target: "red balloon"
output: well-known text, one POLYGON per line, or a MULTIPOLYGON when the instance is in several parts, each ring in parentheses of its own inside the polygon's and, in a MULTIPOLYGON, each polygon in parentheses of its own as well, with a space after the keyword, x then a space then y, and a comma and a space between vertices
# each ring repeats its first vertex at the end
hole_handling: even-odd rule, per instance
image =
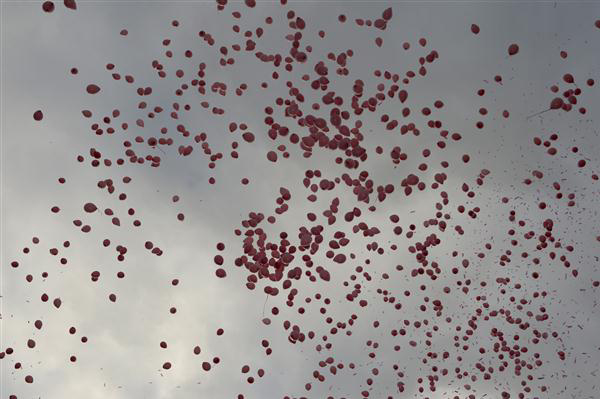
POLYGON ((86 88, 87 93, 92 94, 96 94, 101 90, 100 87, 95 84, 89 84, 86 88))
POLYGON ((273 151, 269 151, 267 154, 267 159, 272 162, 276 162, 277 160, 277 154, 273 151))
POLYGON ((44 12, 50 13, 54 11, 55 6, 53 2, 51 1, 46 1, 42 4, 42 8, 44 12))
POLYGON ((77 8, 76 1, 74 0, 64 0, 64 6, 69 9, 76 10, 77 8))
POLYGON ((86 203, 84 206, 84 208, 85 212, 90 213, 92 213, 96 211, 97 209, 96 205, 92 203, 86 203))

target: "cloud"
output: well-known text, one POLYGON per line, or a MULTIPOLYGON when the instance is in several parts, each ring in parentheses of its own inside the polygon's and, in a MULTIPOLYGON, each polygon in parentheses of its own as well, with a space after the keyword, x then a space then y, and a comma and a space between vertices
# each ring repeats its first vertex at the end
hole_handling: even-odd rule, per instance
MULTIPOLYGON (((248 397, 274 398, 286 395, 354 397, 366 388, 374 398, 397 394, 398 370, 405 373, 406 392, 419 397, 416 377, 431 372, 422 362, 426 327, 409 329, 405 337, 392 337, 389 331, 426 318, 419 309, 426 299, 444 296, 444 315, 452 316, 454 323, 428 318, 444 332, 431 339, 431 351, 454 350, 444 366, 453 377, 436 391, 466 396, 465 381, 454 377, 454 368, 481 361, 475 353, 459 362, 454 351, 456 325, 463 326, 482 304, 465 295, 450 277, 428 282, 424 292, 408 274, 417 264, 407 249, 415 241, 393 235, 389 215, 398 213, 403 227, 434 216, 440 193, 429 191, 404 197, 398 183, 422 161, 422 147, 435 150, 438 132, 424 128, 419 137, 386 132, 378 115, 362 114, 366 147, 385 146, 384 155, 363 164, 377 184, 395 183, 397 191, 372 214, 363 203, 361 220, 383 232, 375 239, 349 233, 352 225, 343 221, 343 214, 357 205, 350 188, 341 182, 334 192, 319 191, 316 204, 304 200, 310 193, 301 182, 306 170, 318 170, 330 181, 347 171, 333 162, 333 153, 318 150, 309 160, 286 139, 272 142, 265 133, 264 108, 288 96, 287 79, 300 87, 299 75, 312 72, 313 61, 272 82, 272 68, 250 55, 241 55, 232 68, 218 68, 219 47, 241 41, 231 29, 233 8, 243 10, 242 30, 264 26, 265 34, 258 47, 265 53, 288 52, 286 11, 275 4, 260 3, 253 11, 232 3, 223 14, 207 3, 79 2, 77 13, 58 8, 53 14, 42 13, 38 3, 2 3, 2 94, 2 348, 13 347, 16 353, 2 360, 2 395, 101 398, 234 397, 241 392, 248 397), (246 271, 231 265, 241 251, 242 239, 232 233, 251 212, 273 213, 280 186, 292 191, 290 210, 273 225, 262 223, 272 242, 285 230, 294 242, 310 211, 320 216, 335 196, 341 200, 338 222, 324 233, 325 244, 336 230, 345 230, 351 240, 345 251, 358 257, 339 266, 320 253, 313 257, 314 264, 326 267, 334 278, 328 283, 313 284, 304 279, 294 285, 300 292, 292 309, 285 304, 287 293, 266 299, 262 281, 254 292, 245 289, 246 271), (139 151, 162 157, 161 168, 129 164, 100 168, 88 167, 90 147, 113 159, 124 156, 123 142, 139 135, 159 137, 164 125, 176 139, 176 124, 185 124, 193 136, 205 131, 214 153, 224 153, 214 170, 198 145, 190 157, 178 157, 175 144, 164 154, 148 148, 139 151), (174 96, 174 70, 181 67, 187 77, 196 74, 199 62, 207 62, 210 80, 228 85, 227 97, 210 95, 211 105, 227 109, 224 118, 198 106, 199 96, 174 96), (80 110, 94 109, 94 121, 120 109, 119 121, 129 121, 129 130, 97 136, 80 110), (330 355, 346 366, 338 374, 319 385, 311 374, 330 355), (316 339, 291 345, 282 326, 284 319, 316 333, 316 339), (120 216, 123 227, 117 228, 101 213, 83 215, 82 204, 92 200, 120 216), (228 279, 214 277, 216 242, 224 242, 228 279), (250 145, 228 130, 229 122, 246 123, 258 140, 250 145), (344 298, 359 281, 370 306, 364 311, 344 298), (249 385, 240 371, 243 364, 265 369, 265 377, 249 385), (139 130, 133 122, 158 104, 166 110, 139 130), (284 143, 291 158, 268 163, 264 153, 284 143), (397 144, 410 158, 395 169, 387 154, 397 144), (335 336, 329 331, 337 322, 346 323, 354 312, 359 316, 348 337, 343 327, 335 336), (114 62, 117 73, 136 77, 133 85, 113 80, 105 64, 114 62), (176 121, 169 117, 173 101, 194 106, 176 121), (404 306, 397 312, 375 289, 389 289, 404 306), (170 78, 159 80, 150 65, 155 58, 164 64, 170 78), (98 180, 112 178, 117 192, 111 196, 97 187, 98 180), (275 305, 281 312, 268 327, 259 322, 275 305), (83 234, 71 222, 80 217, 92 226, 92 233, 83 234), (43 292, 64 302, 59 310, 39 299, 43 292), (316 293, 332 299, 326 315, 321 315, 316 293), (364 248, 375 240, 387 251, 377 257, 364 248), (197 34, 202 29, 220 41, 211 48, 197 34), (159 258, 143 248, 148 239, 165 252, 159 258), (324 334, 335 350, 313 350, 324 334), (172 39, 173 59, 164 56, 163 38, 172 39), (98 84, 103 90, 93 97, 84 92, 88 83, 98 84), (216 357, 221 360, 207 374, 200 365, 216 357), (135 89, 152 85, 153 96, 139 97, 135 89), (117 261, 116 245, 128 247, 124 262, 117 261), (239 142, 240 159, 230 159, 233 140, 239 142), (37 108, 45 111, 42 124, 30 117, 37 108), (355 268, 360 265, 377 281, 370 283, 355 268), (267 338, 274 353, 267 357, 260 341, 267 338), (242 97, 232 93, 243 82, 250 87, 242 97), (34 351, 24 346, 30 336, 38 342, 34 351), (45 322, 40 332, 31 325, 37 318, 45 322), (36 383, 24 384, 23 377, 31 372, 36 383), (188 48, 195 54, 190 61, 181 56, 188 48), (100 244, 107 236, 112 241, 109 251, 100 244), (99 282, 91 282, 90 273, 100 271, 99 282), (365 344, 369 340, 386 349, 375 350, 365 344), (62 208, 57 216, 48 211, 55 204, 62 208), (132 226, 134 217, 144 221, 139 229, 132 226), (181 21, 178 30, 169 25, 172 18, 181 21), (59 248, 59 256, 48 256, 49 248, 59 248), (17 257, 21 264, 16 270, 8 266, 17 257), (173 364, 172 370, 160 370, 166 360, 173 364), (87 157, 84 165, 75 160, 77 153, 87 157), (199 357, 192 353, 196 344, 203 348, 199 357), (26 245, 33 251, 25 257, 20 250, 26 245), (444 295, 443 287, 452 284, 452 294, 444 295), (76 77, 68 73, 73 65, 80 70, 76 77), (40 236, 40 245, 32 245, 31 236, 40 236), (367 377, 377 380, 371 389, 365 382, 367 377), (182 199, 174 205, 170 198, 177 193, 182 199), (116 304, 107 300, 110 293, 117 294, 116 304), (186 214, 183 224, 176 219, 178 212, 186 214), (262 81, 269 81, 269 90, 259 88, 262 81), (68 180, 64 186, 56 182, 61 175, 68 180), (251 179, 247 187, 239 183, 243 177, 251 179), (118 34, 125 27, 130 32, 126 38, 118 34), (23 363, 23 370, 13 369, 16 361, 23 363), (114 196, 125 191, 126 202, 114 196), (273 26, 262 22, 273 15, 273 26), (34 282, 24 282, 30 272, 34 282)), ((394 23, 383 33, 384 50, 375 47, 373 30, 349 28, 356 17, 374 18, 384 4, 324 2, 291 5, 310 25, 301 44, 312 44, 314 59, 352 48, 356 55, 349 59, 351 76, 332 81, 331 88, 347 96, 356 77, 364 80, 371 96, 377 81, 372 70, 380 67, 397 74, 419 66, 400 46, 406 40, 415 48, 421 36, 440 53, 440 60, 428 66, 428 77, 411 82, 412 120, 424 126, 427 120, 418 109, 440 98, 446 106, 438 112, 446 130, 463 134, 463 141, 428 159, 427 177, 442 170, 439 163, 469 152, 473 160, 467 165, 452 160, 445 186, 452 201, 446 211, 453 215, 440 246, 431 249, 431 259, 440 263, 446 277, 453 266, 461 266, 460 282, 472 279, 471 294, 487 295, 491 307, 507 302, 496 286, 484 288, 475 284, 505 275, 522 284, 518 299, 546 289, 549 299, 539 302, 553 316, 548 327, 560 333, 564 347, 548 344, 535 349, 547 363, 541 376, 554 396, 563 389, 582 398, 593 395, 599 360, 593 334, 599 321, 590 281, 597 278, 594 224, 598 206, 590 180, 567 158, 552 158, 531 151, 532 137, 558 131, 566 146, 577 145, 589 158, 590 170, 599 166, 592 111, 599 101, 597 91, 585 92, 590 117, 545 115, 528 121, 524 117, 545 108, 552 95, 547 88, 567 70, 578 77, 591 76, 600 45, 589 19, 600 7, 592 3, 572 5, 528 4, 394 4, 394 23), (537 198, 551 198, 554 193, 520 184, 534 169, 543 169, 550 179, 562 179, 566 170, 565 190, 577 191, 578 208, 556 213, 556 227, 565 242, 577 242, 578 256, 571 262, 582 273, 579 281, 571 281, 558 263, 542 267, 540 281, 520 279, 533 265, 517 257, 507 269, 497 266, 498 257, 509 247, 505 234, 514 224, 507 221, 509 209, 499 199, 508 195, 529 227, 539 231, 546 214, 536 207, 537 198), (461 183, 472 185, 482 167, 492 171, 473 203, 462 197, 461 183), (483 210, 476 220, 455 212, 461 199, 467 208, 478 205, 483 210), (473 127, 483 103, 491 113, 482 132, 473 127), (517 40, 522 50, 514 59, 505 58, 506 44, 517 40), (475 256, 489 240, 494 248, 483 261, 475 256), (468 28, 475 20, 482 28, 475 41, 468 28), (570 353, 567 363, 560 362, 555 353, 562 349, 570 353), (557 56, 561 48, 568 48, 570 58, 563 62, 557 56), (345 26, 334 22, 340 12, 349 15, 345 26), (490 83, 497 73, 503 75, 503 86, 490 83), (461 238, 453 230, 456 223, 468 232, 461 238), (314 34, 319 28, 328 31, 323 42, 314 34), (462 272, 461 258, 469 258, 471 266, 462 272), (503 121, 500 111, 510 109, 511 117, 503 121), (483 100, 475 94, 478 88, 487 89, 483 100)), ((491 346, 490 329, 501 328, 507 336, 518 333, 518 327, 499 318, 480 323, 471 345, 491 346)), ((520 381, 495 376, 491 381, 468 381, 482 394, 497 398, 500 387, 516 396, 520 381)), ((395 101, 381 112, 397 115, 402 105, 395 101)), ((307 103, 321 100, 307 89, 307 103)))

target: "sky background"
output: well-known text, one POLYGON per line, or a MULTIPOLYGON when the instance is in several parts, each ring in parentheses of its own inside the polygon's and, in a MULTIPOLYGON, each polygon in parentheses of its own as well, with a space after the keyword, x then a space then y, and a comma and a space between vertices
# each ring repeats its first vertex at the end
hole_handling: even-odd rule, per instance
MULTIPOLYGON (((2 1, 1 163, 2 181, 1 351, 10 346, 16 352, 1 360, 1 397, 36 398, 233 398, 241 392, 246 398, 333 397, 357 398, 367 388, 374 399, 398 395, 393 363, 406 372, 404 397, 445 398, 469 393, 453 375, 438 384, 436 393, 420 394, 414 379, 429 372, 419 362, 425 350, 423 332, 413 329, 399 341, 388 333, 403 321, 424 318, 417 309, 424 296, 440 297, 445 284, 456 284, 448 270, 460 262, 448 256, 454 249, 473 263, 463 277, 492 283, 481 291, 494 306, 506 301, 493 282, 505 275, 523 284, 516 297, 547 290, 548 331, 558 331, 563 344, 551 340, 535 349, 545 361, 531 386, 548 384, 547 398, 596 398, 600 389, 596 381, 600 360, 598 293, 591 282, 598 279, 598 185, 589 177, 600 170, 600 138, 596 119, 600 98, 597 85, 589 89, 583 82, 589 78, 599 80, 600 30, 593 25, 600 16, 600 2, 292 2, 286 6, 261 1, 253 10, 233 1, 220 13, 213 2, 79 1, 77 11, 66 10, 58 0, 54 13, 43 13, 40 1, 2 1), (395 183, 397 191, 371 214, 342 183, 332 192, 319 191, 317 204, 309 203, 302 181, 306 169, 318 169, 331 180, 347 171, 333 162, 334 154, 316 149, 310 160, 285 139, 291 157, 272 164, 264 154, 280 145, 266 136, 264 107, 287 95, 286 79, 300 86, 302 73, 312 73, 317 59, 352 48, 351 76, 338 83, 330 65, 331 88, 348 97, 354 79, 364 79, 367 94, 375 91, 375 68, 402 73, 418 67, 417 59, 435 48, 441 57, 428 67, 428 75, 409 85, 413 121, 422 127, 421 137, 386 132, 378 118, 381 113, 399 114, 398 101, 383 105, 381 112, 362 114, 364 145, 371 153, 378 144, 385 148, 384 156, 371 156, 362 166, 378 184, 395 183), (359 314, 352 336, 333 336, 335 361, 357 364, 316 385, 311 373, 328 354, 314 351, 317 340, 291 345, 281 325, 285 319, 323 336, 329 330, 314 299, 303 316, 285 305, 286 294, 266 299, 260 284, 254 292, 245 289, 246 273, 232 264, 243 252, 241 239, 232 233, 252 211, 272 215, 281 186, 291 190, 290 210, 273 225, 261 224, 273 240, 284 230, 296 241, 299 226, 309 225, 305 213, 321 214, 335 196, 341 201, 338 223, 328 228, 326 238, 341 229, 353 237, 345 253, 355 252, 358 258, 336 266, 319 251, 314 260, 332 272, 330 283, 299 281, 297 304, 318 292, 332 299, 327 312, 338 321, 359 314), (460 132, 464 140, 430 159, 429 177, 440 170, 439 161, 452 159, 445 188, 451 198, 452 222, 464 226, 464 237, 447 231, 431 255, 446 272, 422 293, 408 272, 415 262, 407 239, 394 236, 388 215, 399 214, 403 228, 433 216, 440 193, 431 190, 404 197, 399 182, 418 166, 422 148, 434 148, 439 136, 427 128, 418 110, 440 99, 446 106, 434 114, 450 132, 460 132), (219 46, 244 42, 232 29, 231 11, 242 11, 241 29, 265 28, 259 47, 269 53, 289 51, 285 13, 291 8, 308 23, 301 46, 312 45, 311 61, 276 81, 271 80, 272 67, 241 51, 232 67, 218 68, 219 46), (528 279, 531 262, 518 259, 502 270, 496 260, 508 246, 508 212, 512 209, 538 233, 545 218, 553 217, 555 233, 576 249, 569 259, 580 275, 575 280, 559 262, 543 262, 541 279, 528 279), (167 126, 176 144, 165 149, 160 168, 132 165, 92 168, 89 164, 90 147, 113 160, 124 155, 123 141, 158 135, 161 126, 167 126), (191 92, 179 99, 172 93, 179 84, 172 71, 180 67, 189 79, 201 61, 207 63, 207 80, 227 83, 228 96, 210 95, 211 104, 226 109, 225 116, 216 116, 199 106, 200 98, 191 92), (549 112, 527 120, 527 116, 546 109, 554 95, 548 89, 566 73, 573 74, 583 91, 578 100, 588 113, 549 112), (399 250, 380 256, 365 251, 369 239, 352 234, 342 215, 357 205, 364 211, 364 221, 383 230, 374 240, 387 249, 395 242, 399 250), (225 157, 211 170, 199 145, 188 158, 178 155, 177 123, 184 123, 193 135, 206 132, 211 148, 225 157), (577 206, 538 210, 537 201, 552 202, 553 190, 541 184, 522 185, 532 170, 542 170, 547 182, 560 181, 565 193, 576 192, 577 206), (462 181, 472 184, 483 167, 491 171, 472 204, 482 209, 476 220, 456 213, 462 181), (367 310, 346 302, 343 282, 362 264, 377 281, 364 284, 367 310), (119 108, 129 131, 97 136, 80 110, 93 109, 95 121, 119 108), (391 4, 394 14, 385 31, 356 27, 354 18, 376 19, 391 4), (165 108, 162 116, 139 130, 134 121, 148 112, 136 107, 141 100, 165 108), (532 144, 533 136, 546 137, 558 132, 560 155, 551 158, 532 144), (91 201, 120 215, 122 227, 113 226, 102 213, 83 214, 82 205, 91 201), (216 279, 213 260, 218 242, 223 242, 227 279, 216 279), (404 306, 400 314, 382 302, 376 288, 392 289, 404 306), (246 123, 257 139, 250 145, 226 128, 232 122, 246 123), (126 192, 126 202, 97 188, 98 180, 113 178, 117 193, 126 192), (398 144, 410 160, 395 169, 387 155, 398 144), (264 368, 265 376, 248 385, 240 367, 264 368), (135 75, 134 85, 113 80, 105 64, 115 63, 115 73, 135 75), (174 101, 193 106, 175 122, 168 117, 174 101), (157 58, 171 74, 161 81, 150 64, 157 58), (382 349, 374 361, 368 358, 367 340, 377 341, 382 349), (274 305, 282 311, 267 327, 260 321, 274 305), (474 256, 487 241, 495 247, 483 261, 474 256), (165 252, 160 258, 143 249, 148 239, 165 252), (80 217, 93 228, 83 235, 71 222, 80 217), (376 365, 382 368, 372 387, 366 387, 365 380, 376 365), (218 40, 212 48, 197 36, 202 29, 218 40), (114 246, 127 245, 126 261, 118 263, 114 246), (143 227, 134 228, 126 212, 132 206, 143 227), (208 374, 200 365, 216 356, 221 360, 208 374), (92 97, 84 90, 89 83, 97 83, 103 91, 92 97), (135 89, 152 85, 153 95, 141 99, 135 89), (164 57, 164 38, 171 39, 172 60, 164 57), (229 157, 233 140, 239 141, 239 160, 229 157), (518 42, 520 53, 508 58, 507 46, 518 42), (274 354, 265 356, 261 340, 268 339, 274 354), (240 98, 233 91, 244 82, 249 88, 240 98), (89 281, 93 270, 101 271, 100 282, 89 281), (40 123, 31 114, 41 108, 45 116, 40 123), (472 156, 468 165, 457 160, 464 152, 472 156), (578 145, 581 155, 574 158, 567 149, 578 145), (469 32, 472 22, 481 27, 479 36, 469 32), (181 55, 188 48, 195 54, 190 61, 181 55), (51 305, 55 296, 63 301, 59 310, 51 305), (564 362, 557 358, 557 349, 569 354, 564 362), (578 158, 587 159, 587 168, 577 168, 578 158), (376 36, 384 38, 381 49, 373 45, 376 36), (477 114, 480 106, 490 110, 485 118, 477 114), (45 324, 41 331, 32 326, 38 318, 45 324), (339 13, 348 16, 345 25, 336 21, 339 13), (23 382, 28 373, 35 377, 33 385, 23 382), (61 252, 56 258, 47 252, 56 246, 61 252), (393 271, 397 263, 405 266, 404 274, 393 271), (196 344, 203 349, 199 357, 191 352, 196 344), (29 338, 37 341, 34 350, 25 345, 29 338), (494 75, 502 75, 503 85, 493 83, 494 75), (387 271, 393 278, 383 282, 379 276, 387 271), (424 50, 416 42, 423 37, 428 41, 424 50), (479 87, 487 90, 484 98, 475 95, 479 87), (320 28, 328 32, 324 40, 317 38, 320 28), (112 241, 109 249, 101 247, 105 237, 112 241), (404 348, 397 354, 391 349, 397 342, 404 348), (477 120, 485 121, 485 129, 474 128, 477 120), (45 304, 39 298, 44 292, 52 299, 45 304), (161 370, 166 360, 174 364, 170 370, 161 370), (499 201, 504 195, 512 199, 509 206, 499 201), (401 49, 404 41, 412 43, 409 52, 401 49), (116 304, 107 300, 110 293, 118 295, 116 304), (412 338, 420 343, 414 349, 407 344, 412 338), (411 298, 403 298, 403 290, 413 290, 411 298), (65 267, 57 261, 62 256, 69 258, 65 267), (310 393, 303 389, 307 382, 314 383, 310 393), (61 213, 49 212, 57 204, 61 213)), ((456 289, 443 300, 453 324, 439 323, 443 332, 433 338, 435 350, 453 349, 453 327, 465 323, 478 305, 456 289)), ((509 371, 471 384, 478 397, 498 398, 503 390, 516 396, 521 379, 509 371)), ((505 322, 483 323, 474 340, 490 346, 489 329, 496 326, 513 331, 505 322)), ((480 358, 472 353, 460 365, 469 371, 480 358)), ((306 86, 307 104, 320 99, 306 86)), ((458 365, 454 353, 444 366, 451 370, 458 365)))

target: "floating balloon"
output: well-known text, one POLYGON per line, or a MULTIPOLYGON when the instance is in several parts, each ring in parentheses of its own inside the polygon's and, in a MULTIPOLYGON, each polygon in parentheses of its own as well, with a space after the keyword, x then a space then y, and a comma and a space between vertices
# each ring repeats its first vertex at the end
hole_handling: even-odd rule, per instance
POLYGON ((100 87, 94 84, 89 84, 86 88, 87 93, 90 94, 96 94, 101 90, 100 87))
POLYGON ((46 1, 42 4, 42 8, 44 12, 50 13, 54 11, 55 7, 54 3, 51 1, 46 1))

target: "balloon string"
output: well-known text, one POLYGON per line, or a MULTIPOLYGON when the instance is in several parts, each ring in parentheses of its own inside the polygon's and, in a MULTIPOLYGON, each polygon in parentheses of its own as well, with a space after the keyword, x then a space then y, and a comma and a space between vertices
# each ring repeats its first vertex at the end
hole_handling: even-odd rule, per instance
POLYGON ((264 317, 264 313, 267 301, 269 296, 268 295, 267 293, 265 300, 264 305, 263 303, 262 317, 264 317))
POLYGON ((541 114, 546 112, 550 110, 551 109, 548 109, 541 111, 528 116, 528 117, 525 118, 528 120, 533 117, 541 114))

